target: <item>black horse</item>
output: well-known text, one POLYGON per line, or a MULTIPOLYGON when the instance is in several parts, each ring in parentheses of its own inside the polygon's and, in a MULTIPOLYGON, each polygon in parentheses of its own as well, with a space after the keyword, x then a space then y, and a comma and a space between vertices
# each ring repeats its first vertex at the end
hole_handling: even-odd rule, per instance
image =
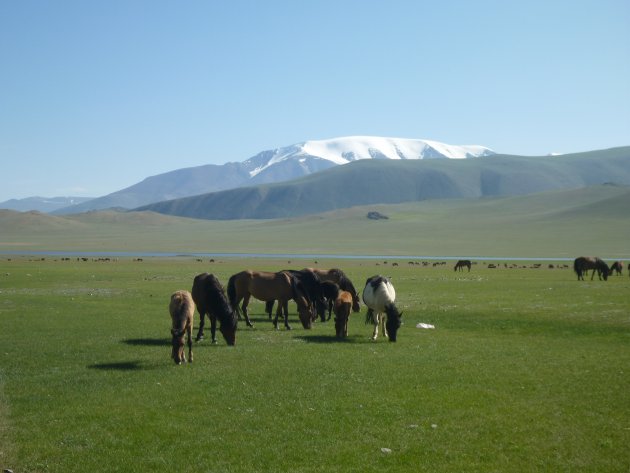
POLYGON ((463 268, 466 267, 468 268, 468 272, 470 272, 471 268, 471 261, 469 260, 458 260, 454 267, 454 271, 463 271, 463 268))
POLYGON ((198 333, 196 339, 198 341, 204 338, 204 327, 205 321, 204 316, 207 315, 211 322, 211 329, 212 343, 216 343, 216 322, 218 317, 220 324, 220 330, 228 345, 235 345, 235 338, 237 326, 237 316, 228 301, 223 288, 217 278, 213 274, 203 273, 195 276, 192 289, 192 297, 195 303, 200 316, 200 323, 198 333))
POLYGON ((586 257, 582 256, 574 259, 574 270, 577 274, 578 280, 584 280, 584 273, 588 273, 588 270, 593 270, 591 280, 593 280, 595 272, 597 272, 599 279, 602 280, 607 281, 609 275, 611 271, 607 264, 604 261, 597 257, 586 257))

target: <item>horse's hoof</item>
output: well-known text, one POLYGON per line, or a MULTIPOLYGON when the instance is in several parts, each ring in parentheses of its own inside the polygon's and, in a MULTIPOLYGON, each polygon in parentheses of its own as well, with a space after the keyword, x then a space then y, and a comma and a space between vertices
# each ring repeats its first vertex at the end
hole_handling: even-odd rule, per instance
POLYGON ((213 339, 211 343, 212 344, 214 345, 217 344, 217 340, 215 339, 213 339))
POLYGON ((288 325, 285 326, 286 330, 292 330, 292 327, 288 325))

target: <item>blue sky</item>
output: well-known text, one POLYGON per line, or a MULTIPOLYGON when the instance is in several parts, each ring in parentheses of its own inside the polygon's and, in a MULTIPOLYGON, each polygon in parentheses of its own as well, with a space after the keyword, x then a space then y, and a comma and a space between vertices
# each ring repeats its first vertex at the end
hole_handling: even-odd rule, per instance
POLYGON ((101 196, 139 182, 145 177, 184 167, 244 160, 261 151, 309 140, 358 135, 422 138, 460 145, 480 144, 505 153, 529 155, 582 151, 630 145, 630 2, 626 0, 431 1, 411 0, 215 1, 109 0, 105 2, 50 0, 0 0, 0 201, 31 196, 101 196))

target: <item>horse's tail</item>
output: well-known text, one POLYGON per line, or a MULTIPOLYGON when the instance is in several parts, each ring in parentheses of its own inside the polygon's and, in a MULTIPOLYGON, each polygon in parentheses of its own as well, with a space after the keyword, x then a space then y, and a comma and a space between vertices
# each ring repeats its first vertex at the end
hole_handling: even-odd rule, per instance
POLYGON ((368 310, 366 314, 365 323, 367 325, 371 324, 372 325, 376 325, 376 319, 374 314, 374 310, 370 308, 368 308, 368 310))
POLYGON ((574 263, 573 268, 575 273, 579 276, 581 273, 581 262, 579 258, 574 259, 574 263))
POLYGON ((227 290, 228 300, 230 305, 235 313, 240 317, 241 315, 241 311, 238 305, 236 290, 235 283, 237 274, 230 276, 227 286, 227 290))

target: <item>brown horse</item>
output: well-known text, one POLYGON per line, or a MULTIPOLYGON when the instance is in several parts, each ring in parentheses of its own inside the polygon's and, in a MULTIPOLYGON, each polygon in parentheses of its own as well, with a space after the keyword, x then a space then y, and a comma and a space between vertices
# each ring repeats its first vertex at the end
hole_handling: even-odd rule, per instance
POLYGON ((227 291, 230 304, 239 315, 242 313, 248 326, 253 327, 248 315, 247 309, 251 296, 261 301, 278 300, 278 305, 274 325, 277 330, 279 317, 284 310, 284 319, 286 330, 292 329, 288 323, 288 301, 292 299, 296 302, 300 319, 304 328, 310 329, 312 325, 313 311, 306 293, 301 283, 288 272, 267 272, 247 270, 231 276, 228 282, 227 291), (242 300, 242 307, 238 306, 242 300))
POLYGON ((468 272, 470 272, 471 268, 471 261, 469 260, 458 260, 454 267, 454 271, 463 271, 463 268, 466 267, 468 268, 468 272))
POLYGON ((620 261, 616 261, 614 262, 613 262, 610 268, 611 276, 614 272, 615 273, 620 276, 622 275, 623 267, 623 263, 620 261))
POLYGON ((326 269, 306 268, 304 269, 310 271, 318 276, 321 281, 328 281, 336 283, 340 289, 349 292, 352 296, 352 308, 353 312, 360 312, 360 301, 359 296, 354 286, 350 280, 341 269, 338 268, 326 269))
POLYGON ((212 344, 216 343, 216 323, 218 318, 220 322, 220 327, 219 329, 228 345, 235 346, 235 338, 237 326, 237 317, 229 303, 225 294, 223 288, 217 278, 213 274, 203 273, 195 276, 192 289, 192 297, 195 303, 200 316, 200 323, 196 340, 198 341, 204 338, 205 315, 207 315, 211 323, 211 328, 212 344))
POLYGON ((193 361, 192 346, 192 331, 195 307, 191 294, 188 291, 180 290, 173 293, 170 300, 169 311, 171 316, 172 324, 171 332, 172 336, 172 357, 175 363, 180 364, 186 361, 184 349, 184 335, 187 335, 188 346, 189 350, 188 359, 189 363, 193 361))
POLYGON ((351 311, 353 300, 352 294, 347 291, 339 291, 338 295, 334 302, 335 324, 336 336, 339 338, 345 338, 348 334, 347 325, 348 327, 348 321, 351 311))
POLYGON ((610 270, 608 266, 604 261, 597 257, 586 257, 582 256, 574 259, 574 270, 577 274, 578 280, 584 280, 584 273, 588 273, 588 270, 593 270, 591 280, 593 280, 596 271, 600 280, 607 281, 610 270))

